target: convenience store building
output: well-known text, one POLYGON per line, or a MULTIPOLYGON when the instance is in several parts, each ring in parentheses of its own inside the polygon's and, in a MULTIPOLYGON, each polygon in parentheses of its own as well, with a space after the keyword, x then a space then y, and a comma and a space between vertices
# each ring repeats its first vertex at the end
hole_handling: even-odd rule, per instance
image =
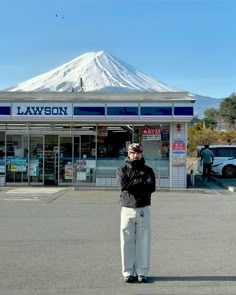
POLYGON ((144 148, 144 155, 146 163, 154 169, 159 187, 180 188, 186 188, 187 184, 186 176, 187 140, 187 129, 188 123, 193 117, 193 105, 196 99, 187 92, 133 93, 65 92, 0 92, 0 185, 25 185, 92 186, 117 186, 116 169, 123 165, 128 145, 132 142, 140 142, 144 148))

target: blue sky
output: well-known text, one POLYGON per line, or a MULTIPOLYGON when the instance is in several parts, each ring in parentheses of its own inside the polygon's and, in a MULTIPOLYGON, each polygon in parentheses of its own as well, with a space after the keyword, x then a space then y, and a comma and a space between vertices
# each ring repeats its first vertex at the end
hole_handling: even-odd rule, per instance
POLYGON ((155 79, 175 87, 197 94, 219 98, 229 96, 236 88, 236 27, 235 22, 236 0, 72 0, 42 0, 38 1, 26 0, 10 0, 1 2, 0 19, 0 90, 9 87, 46 72, 69 61, 86 52, 103 50, 122 60, 155 79))

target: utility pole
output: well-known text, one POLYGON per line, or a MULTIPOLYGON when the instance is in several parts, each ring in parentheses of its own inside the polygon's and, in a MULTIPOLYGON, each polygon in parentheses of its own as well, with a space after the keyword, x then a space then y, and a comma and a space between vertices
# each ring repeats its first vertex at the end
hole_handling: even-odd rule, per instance
POLYGON ((82 92, 86 91, 84 89, 84 84, 82 78, 80 78, 80 88, 81 92, 82 92))

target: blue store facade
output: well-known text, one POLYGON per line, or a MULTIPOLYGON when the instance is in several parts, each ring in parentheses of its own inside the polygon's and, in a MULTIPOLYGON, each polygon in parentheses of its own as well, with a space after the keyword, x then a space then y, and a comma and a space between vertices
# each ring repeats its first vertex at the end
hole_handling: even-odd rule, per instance
POLYGON ((92 92, 70 93, 57 92, 53 93, 27 92, 0 92, 0 185, 43 185, 80 186, 116 186, 116 168, 123 165, 128 145, 132 142, 141 142, 144 147, 144 156, 147 164, 155 170, 158 187, 181 188, 186 188, 187 127, 189 122, 193 117, 193 106, 195 99, 186 92, 138 93, 96 93, 92 92))

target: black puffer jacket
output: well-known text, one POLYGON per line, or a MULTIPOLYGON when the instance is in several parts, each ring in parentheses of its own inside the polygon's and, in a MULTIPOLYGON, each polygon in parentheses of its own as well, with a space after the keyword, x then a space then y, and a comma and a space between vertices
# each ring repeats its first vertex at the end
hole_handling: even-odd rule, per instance
POLYGON ((125 207, 136 208, 148 206, 151 204, 151 195, 155 190, 155 175, 151 167, 145 165, 145 161, 143 158, 140 160, 131 160, 128 158, 126 158, 126 164, 121 168, 117 168, 117 176, 121 189, 121 196, 120 194, 121 202, 121 206, 125 207))

